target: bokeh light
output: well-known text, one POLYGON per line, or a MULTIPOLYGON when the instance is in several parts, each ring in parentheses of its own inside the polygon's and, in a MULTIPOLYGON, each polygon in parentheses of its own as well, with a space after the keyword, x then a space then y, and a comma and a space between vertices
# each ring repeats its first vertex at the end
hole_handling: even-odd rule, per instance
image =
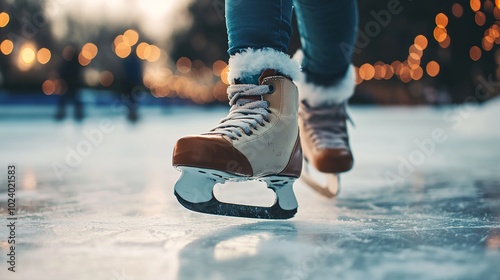
POLYGON ((89 65, 91 61, 90 59, 85 58, 82 54, 81 52, 78 56, 78 60, 80 64, 80 65, 85 66, 89 65))
POLYGON ((43 94, 49 95, 54 94, 56 90, 56 85, 54 81, 50 79, 45 81, 44 82, 42 85, 42 91, 45 93, 43 94))
POLYGON ((176 64, 176 66, 179 72, 184 73, 186 73, 190 71, 192 66, 192 63, 190 59, 186 57, 183 57, 179 58, 176 64))
POLYGON ((429 76, 434 77, 438 75, 440 71, 440 65, 435 61, 431 61, 427 64, 426 69, 426 71, 429 76))
POLYGON ((95 58, 98 52, 98 48, 95 44, 91 43, 86 43, 82 48, 81 55, 88 60, 91 60, 95 58))
POLYGON ((133 46, 134 45, 138 42, 139 38, 139 36, 138 32, 132 29, 128 29, 130 30, 125 31, 123 35, 127 42, 128 42, 129 46, 133 46))
POLYGON ((216 76, 220 76, 222 72, 227 65, 224 61, 220 60, 218 60, 214 62, 212 67, 213 71, 213 74, 216 76))
POLYGON ((476 46, 471 47, 471 48, 469 52, 470 58, 474 61, 478 61, 481 57, 482 53, 480 48, 476 46))
POLYGON ((0 50, 4 55, 8 55, 11 54, 14 48, 14 45, 12 41, 7 39, 0 44, 0 50))
POLYGON ((0 15, 0 28, 2 28, 6 26, 9 23, 10 19, 10 15, 5 12, 1 12, 0 15))
POLYGON ((443 42, 446 38, 448 36, 445 28, 437 27, 434 30, 433 34, 436 41, 439 42, 443 42))
POLYGON ((100 75, 99 80, 100 84, 105 87, 107 87, 111 86, 114 80, 114 75, 109 71, 103 71, 100 75))
POLYGON ((475 12, 479 11, 481 7, 481 1, 479 0, 470 0, 470 5, 471 9, 475 12))
POLYGON ((36 59, 36 47, 30 43, 25 43, 20 49, 19 55, 17 60, 17 64, 18 68, 22 71, 26 71, 30 69, 33 65, 36 59))
POLYGON ((375 73, 375 69, 374 68, 371 64, 367 63, 366 63, 361 66, 360 67, 360 76, 365 80, 370 80, 373 78, 374 78, 375 73))
MULTIPOLYGON (((457 3, 456 3, 452 5, 452 13, 455 17, 460 18, 463 14, 463 6, 461 4, 457 3)), ((498 1, 500 0, 496 0, 498 1)))
POLYGON ((35 58, 35 52, 33 48, 29 47, 24 47, 21 51, 21 57, 22 61, 26 64, 31 64, 34 62, 35 58))
POLYGON ((441 13, 440 13, 436 15, 435 20, 436 25, 441 28, 445 28, 447 26, 448 22, 448 18, 445 14, 441 13))
POLYGON ((406 65, 403 65, 401 68, 399 75, 400 76, 400 80, 404 82, 404 83, 408 83, 412 80, 411 73, 411 68, 406 65))
POLYGON ((139 58, 143 60, 146 60, 151 54, 151 48, 149 44, 144 42, 143 42, 139 44, 136 49, 136 53, 139 58))
POLYGON ((43 65, 48 63, 50 61, 51 57, 51 53, 49 49, 45 48, 41 48, 37 53, 37 59, 39 63, 43 65))
POLYGON ((423 70, 420 66, 410 70, 410 75, 413 80, 420 80, 423 76, 423 70))
POLYGON ((158 60, 159 59, 161 55, 161 51, 160 48, 154 45, 150 45, 149 51, 149 55, 146 58, 146 60, 150 62, 154 62, 158 60))
POLYGON ((426 37, 423 35, 419 35, 415 37, 414 42, 415 45, 421 49, 419 50, 424 50, 426 49, 428 45, 428 41, 426 37))
POLYGON ((220 74, 221 80, 222 82, 227 85, 229 84, 228 73, 229 75, 229 68, 227 65, 221 72, 221 76, 220 74))
POLYGON ((477 13, 476 11, 475 17, 475 21, 477 25, 482 26, 486 23, 486 15, 482 12, 478 11, 477 13))
POLYGON ((124 42, 121 42, 116 45, 115 50, 116 55, 121 58, 125 58, 129 56, 132 50, 131 49, 130 45, 124 42))

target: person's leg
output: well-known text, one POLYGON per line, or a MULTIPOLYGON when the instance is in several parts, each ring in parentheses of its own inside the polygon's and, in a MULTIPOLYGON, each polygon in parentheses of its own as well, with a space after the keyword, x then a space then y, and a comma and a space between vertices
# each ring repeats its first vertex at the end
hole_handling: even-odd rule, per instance
POLYGON ((356 36, 357 24, 358 20, 356 2, 355 0, 294 0, 302 46, 303 57, 301 62, 303 71, 307 82, 322 86, 328 86, 333 84, 345 76, 350 65, 356 36))
POLYGON ((290 60, 286 53, 288 49, 289 40, 292 33, 292 0, 226 0, 226 21, 229 47, 228 52, 231 57, 229 62, 230 72, 229 76, 231 83, 234 78, 240 79, 240 82, 256 84, 260 73, 265 69, 274 69, 289 77, 296 78, 298 72, 296 64, 290 60))
MULTIPOLYGON (((346 109, 347 101, 354 91, 355 83, 355 75, 351 60, 357 28, 357 9, 355 0, 294 0, 301 39, 303 56, 300 58, 302 66, 302 75, 299 82, 300 107, 299 112, 300 118, 299 122, 302 146, 306 160, 316 169, 325 173, 338 173, 350 170, 353 165, 353 157, 350 149, 346 123, 348 117, 346 109)), ((317 188, 324 194, 331 196, 335 195, 338 190, 337 175, 333 175, 332 180, 328 180, 328 188, 317 188)))

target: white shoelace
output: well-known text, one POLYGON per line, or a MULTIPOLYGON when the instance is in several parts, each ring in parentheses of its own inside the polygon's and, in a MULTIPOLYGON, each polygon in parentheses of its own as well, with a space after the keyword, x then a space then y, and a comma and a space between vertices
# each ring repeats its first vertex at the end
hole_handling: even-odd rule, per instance
POLYGON ((268 116, 270 112, 269 109, 269 103, 261 98, 261 100, 257 100, 250 98, 244 98, 247 97, 260 96, 274 92, 274 87, 270 85, 237 84, 228 86, 229 102, 231 108, 228 116, 221 120, 219 125, 206 134, 224 135, 234 140, 242 136, 242 132, 248 135, 252 135, 252 128, 257 130, 257 125, 264 126, 264 121, 269 121, 268 116))

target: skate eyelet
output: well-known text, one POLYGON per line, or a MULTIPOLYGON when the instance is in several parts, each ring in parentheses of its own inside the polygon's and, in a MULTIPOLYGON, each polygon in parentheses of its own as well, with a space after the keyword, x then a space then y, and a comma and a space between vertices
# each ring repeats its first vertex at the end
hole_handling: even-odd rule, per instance
POLYGON ((270 84, 269 86, 268 84, 269 90, 269 94, 271 94, 275 92, 275 89, 274 85, 270 84))

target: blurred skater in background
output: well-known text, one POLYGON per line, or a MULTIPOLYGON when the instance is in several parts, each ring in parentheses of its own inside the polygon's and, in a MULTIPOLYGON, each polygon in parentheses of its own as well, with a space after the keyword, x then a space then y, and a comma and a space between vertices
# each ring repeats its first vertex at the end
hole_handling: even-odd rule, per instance
POLYGON ((63 81, 62 86, 62 91, 58 99, 55 117, 56 120, 63 120, 66 116, 66 106, 68 103, 72 103, 74 107, 73 113, 75 120, 81 121, 84 117, 84 111, 83 104, 80 98, 79 88, 82 83, 82 67, 78 60, 78 51, 74 46, 70 45, 64 48, 63 53, 63 58, 62 63, 58 69, 59 78, 63 81))

